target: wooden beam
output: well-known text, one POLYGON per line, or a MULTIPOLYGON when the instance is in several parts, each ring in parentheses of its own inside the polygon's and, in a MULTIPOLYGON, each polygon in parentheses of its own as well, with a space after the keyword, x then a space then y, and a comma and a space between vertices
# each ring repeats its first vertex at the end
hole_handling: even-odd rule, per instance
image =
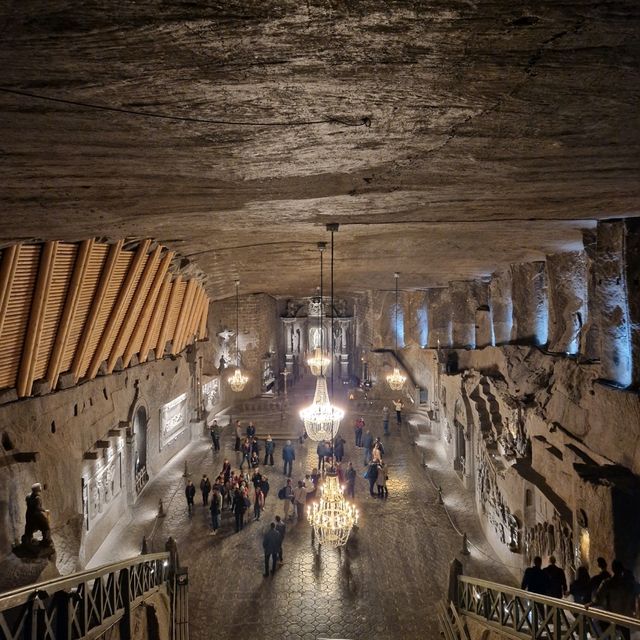
POLYGON ((202 315, 200 319, 199 330, 199 339, 204 340, 207 336, 207 324, 208 314, 210 302, 209 298, 205 293, 205 302, 202 315))
MULTIPOLYGON (((171 288, 171 276, 167 275, 163 281, 155 303, 153 309, 152 314, 139 351, 139 362, 146 362, 149 351, 151 347, 151 341, 156 329, 162 321, 161 311, 171 288)), ((153 347, 157 346, 154 343, 153 347)))
POLYGON ((57 330, 54 344, 48 365, 46 377, 51 389, 55 390, 60 372, 60 368, 67 345, 70 330, 76 313, 78 302, 83 286, 86 272, 94 245, 94 240, 90 239, 82 242, 79 248, 62 313, 57 330))
POLYGON ((2 332, 7 309, 9 303, 20 252, 21 244, 16 244, 5 248, 2 252, 3 256, 0 268, 0 339, 2 336, 2 332))
POLYGON ((148 293, 153 276, 154 276, 162 247, 158 246, 147 258, 145 266, 135 291, 122 321, 118 335, 111 350, 107 363, 107 373, 112 372, 119 357, 124 355, 124 351, 135 326, 139 319, 141 306, 148 293))
POLYGON ((198 286, 195 299, 190 316, 185 337, 185 345, 191 336, 196 337, 199 319, 201 314, 204 300, 204 292, 202 287, 198 286))
POLYGON ((30 395, 32 387, 35 367, 44 324, 45 311, 50 290, 51 281, 58 245, 58 241, 49 241, 44 244, 40 258, 37 277, 32 298, 28 323, 22 351, 21 361, 17 378, 16 390, 19 397, 24 397, 30 395))
POLYGON ((172 338, 172 349, 171 353, 174 355, 181 351, 182 338, 185 333, 187 319, 190 312, 196 285, 196 282, 193 278, 188 281, 180 310, 173 337, 172 338))
POLYGON ((156 350, 156 358, 160 359, 164 357, 164 353, 166 344, 169 321, 171 317, 172 308, 176 298, 179 287, 182 281, 182 276, 178 275, 173 282, 162 323, 155 348, 156 350))
POLYGON ((196 282, 190 302, 188 302, 188 310, 187 308, 182 330, 180 335, 178 344, 176 345, 177 353, 181 352, 185 347, 188 340, 190 324, 195 305, 198 305, 198 299, 199 290, 196 282))
POLYGON ((95 292, 92 304, 75 353, 71 369, 73 376, 74 383, 78 382, 83 362, 85 358, 96 324, 110 282, 113 275, 114 269, 123 246, 123 240, 119 239, 110 249, 104 264, 99 282, 95 292))
MULTIPOLYGON (((167 252, 161 261, 157 270, 141 311, 137 322, 131 335, 123 356, 123 365, 127 367, 136 351, 136 346, 139 342, 142 347, 142 339, 150 326, 156 303, 159 299, 159 294, 162 287, 171 262, 174 256, 174 252, 167 252)), ((140 348, 140 355, 142 355, 142 348, 140 348)))

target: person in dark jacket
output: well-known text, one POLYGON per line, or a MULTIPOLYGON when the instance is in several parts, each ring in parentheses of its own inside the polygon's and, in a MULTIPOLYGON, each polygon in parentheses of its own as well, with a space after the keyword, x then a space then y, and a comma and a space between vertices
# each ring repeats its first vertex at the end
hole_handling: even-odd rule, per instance
POLYGON ((263 475, 262 480, 260 484, 260 487, 263 493, 264 497, 264 502, 266 505, 266 500, 269 492, 270 490, 270 485, 267 476, 263 475))
POLYGON ((282 542, 281 534, 276 529, 276 525, 273 521, 263 539, 263 545, 265 566, 264 575, 266 578, 269 574, 269 560, 271 557, 272 563, 271 574, 275 574, 276 565, 278 556, 282 542))
POLYGON ((376 485, 377 477, 379 470, 378 464, 371 462, 368 466, 366 475, 369 482, 370 488, 370 497, 376 497, 376 494, 374 494, 374 486, 376 485))
POLYGON ((569 593, 573 596, 574 602, 578 604, 585 604, 591 601, 591 580, 587 567, 581 566, 577 569, 576 578, 570 585, 569 593))
POLYGON ((246 429, 246 436, 251 440, 253 439, 256 433, 256 431, 255 426, 254 426, 252 421, 250 421, 246 429))
POLYGON ((567 594, 567 584, 564 571, 556 565, 556 559, 554 556, 550 556, 549 561, 550 564, 543 570, 547 576, 548 583, 547 590, 547 595, 556 598, 561 598, 567 594))
MULTIPOLYGON (((615 613, 630 617, 634 617, 636 584, 633 574, 625 569, 622 563, 615 559, 612 563, 612 568, 613 576, 603 581, 597 591, 593 600, 594 605, 615 613)), ((629 640, 630 636, 630 631, 628 627, 616 626, 616 630, 624 640, 629 640)))
POLYGON ((280 533, 281 538, 279 550, 279 561, 282 566, 283 563, 283 553, 282 549, 283 547, 283 543, 286 531, 286 524, 282 521, 280 516, 276 514, 275 519, 275 526, 276 530, 280 533))
POLYGON ((598 589, 603 582, 611 577, 610 573, 607 569, 607 564, 606 560, 602 557, 597 557, 597 565, 600 570, 598 574, 594 575, 591 579, 591 597, 593 598, 598 589))
POLYGON ((217 488, 213 490, 211 497, 211 504, 210 509, 211 515, 212 531, 212 535, 216 535, 218 530, 220 526, 220 517, 222 510, 222 496, 219 490, 217 488))
POLYGON ((548 587, 548 575, 541 569, 542 561, 541 557, 536 556, 533 561, 533 566, 526 569, 523 578, 521 585, 521 589, 530 591, 530 592, 542 595, 547 595, 548 587))
POLYGON ((352 463, 350 462, 347 470, 345 475, 346 479, 347 489, 347 497, 355 498, 355 491, 356 471, 353 467, 352 463))
POLYGON ((244 520, 244 516, 247 508, 246 500, 240 489, 236 489, 234 493, 232 508, 235 518, 236 533, 243 529, 244 520))
POLYGON ((335 439, 334 452, 335 458, 338 463, 342 462, 344 455, 344 450, 345 440, 339 436, 335 439))
POLYGON ((208 500, 209 494, 211 490, 211 483, 206 474, 204 474, 200 483, 200 488, 202 495, 203 502, 203 506, 208 505, 208 500))
POLYGON ((194 500, 196 492, 196 487, 190 479, 185 488, 185 494, 187 502, 189 515, 191 514, 193 505, 194 505, 194 500))
POLYGON ((295 459, 295 451, 292 445, 290 440, 288 440, 282 451, 282 458, 284 462, 284 475, 290 478, 292 473, 292 466, 295 459))
POLYGON ((373 436, 368 428, 362 439, 362 446, 364 449, 364 466, 368 465, 371 460, 373 443, 373 436))
POLYGON ((275 442, 270 435, 268 435, 265 444, 265 452, 264 463, 265 467, 268 463, 272 466, 274 465, 274 458, 273 456, 275 448, 275 442))

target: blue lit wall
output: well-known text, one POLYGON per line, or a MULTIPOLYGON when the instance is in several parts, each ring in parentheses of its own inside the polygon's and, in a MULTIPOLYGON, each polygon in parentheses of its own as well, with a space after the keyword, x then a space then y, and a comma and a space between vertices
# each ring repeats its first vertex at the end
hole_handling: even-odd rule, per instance
POLYGON ((405 346, 404 335, 404 311, 401 303, 397 305, 397 320, 396 317, 396 307, 395 303, 391 305, 392 321, 392 325, 394 332, 394 341, 397 337, 398 348, 402 348, 405 346))
POLYGON ((428 313, 427 308, 425 303, 418 308, 417 313, 418 338, 420 346, 424 348, 428 345, 428 313))

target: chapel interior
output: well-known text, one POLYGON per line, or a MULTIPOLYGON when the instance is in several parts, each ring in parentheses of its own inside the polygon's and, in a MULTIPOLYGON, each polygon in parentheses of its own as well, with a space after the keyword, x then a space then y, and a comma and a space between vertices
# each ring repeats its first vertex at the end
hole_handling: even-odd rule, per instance
POLYGON ((640 575, 640 4, 632 0, 494 0, 230 0, 0 1, 0 639, 362 639, 638 638, 640 620, 605 606, 584 607, 576 599, 526 596, 520 580, 536 556, 557 562, 571 584, 581 566, 596 575, 598 557, 622 563, 626 576, 640 575), (199 493, 204 473, 214 482, 227 458, 235 474, 244 458, 236 443, 237 423, 255 425, 261 470, 271 486, 258 522, 251 502, 243 529, 237 533, 225 502, 219 531, 211 531, 211 511, 199 493), (344 461, 328 457, 319 482, 325 489, 353 463, 355 495, 335 498, 350 507, 337 544, 329 543, 337 520, 321 519, 320 486, 304 517, 288 518, 279 491, 285 484, 282 453, 289 440, 295 451, 293 487, 320 466, 318 442, 344 440, 344 461), (356 447, 354 426, 359 418, 382 446, 388 498, 369 491, 370 446, 356 447), (263 537, 277 514, 284 517, 283 564, 263 578, 263 537), (319 390, 340 416, 319 437, 299 412, 318 403, 319 390), (267 438, 275 443, 275 464, 261 463, 267 438), (188 481, 197 487, 193 510, 184 499, 188 481), (308 359, 326 356, 315 376, 308 359), (214 420, 221 447, 212 446, 214 420))

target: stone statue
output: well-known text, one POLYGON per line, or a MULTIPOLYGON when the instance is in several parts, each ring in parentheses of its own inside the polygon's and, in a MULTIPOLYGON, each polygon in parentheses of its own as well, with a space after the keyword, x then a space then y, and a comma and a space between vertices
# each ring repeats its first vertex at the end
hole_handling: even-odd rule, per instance
POLYGON ((42 532, 42 540, 39 546, 48 547, 52 547, 52 544, 49 520, 49 512, 43 508, 41 495, 42 487, 40 483, 34 483, 31 488, 31 492, 26 498, 26 506, 27 504, 25 532, 22 538, 22 546, 35 546, 36 542, 33 539, 33 534, 37 531, 42 532))
POLYGON ((224 355, 221 355, 220 357, 218 370, 220 375, 221 374, 225 371, 224 370, 226 365, 224 355))

